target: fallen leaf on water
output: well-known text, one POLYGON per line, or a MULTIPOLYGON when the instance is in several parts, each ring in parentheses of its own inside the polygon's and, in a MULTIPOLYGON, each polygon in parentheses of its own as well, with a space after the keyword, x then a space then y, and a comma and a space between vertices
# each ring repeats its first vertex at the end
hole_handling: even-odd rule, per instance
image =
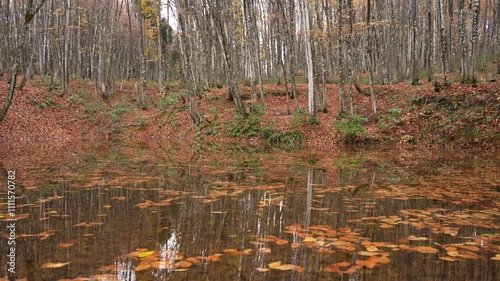
POLYGON ((413 236, 409 236, 407 239, 411 241, 425 241, 429 239, 426 237, 418 237, 411 235, 413 236))
POLYGON ((71 262, 67 262, 65 263, 44 263, 42 266, 42 268, 59 268, 67 265, 71 262))
POLYGON ((139 259, 140 258, 144 258, 150 256, 154 254, 154 251, 145 251, 147 252, 142 252, 138 254, 139 259))
POLYGON ((255 269, 259 272, 267 272, 270 270, 268 268, 264 268, 260 267, 255 269))
POLYGON ((201 266, 201 264, 200 260, 196 259, 197 258, 189 257, 191 258, 187 258, 186 261, 196 265, 199 266, 201 266))
POLYGON ((495 256, 490 258, 491 260, 500 261, 500 254, 496 254, 495 256))
POLYGON ((449 261, 456 261, 457 259, 451 256, 444 256, 442 257, 437 258, 439 259, 449 261))
POLYGON ((103 266, 99 267, 99 270, 102 271, 106 271, 117 270, 118 266, 116 265, 110 265, 108 266, 103 266))
POLYGON ((127 198, 123 196, 118 196, 120 197, 112 197, 111 199, 122 201, 123 201, 127 198))
POLYGON ((387 264, 391 262, 391 261, 388 257, 384 256, 380 257, 372 257, 374 261, 378 263, 382 263, 387 264))
POLYGON ((274 269, 283 271, 287 271, 293 269, 294 265, 288 264, 282 264, 281 261, 277 261, 275 262, 269 263, 269 265, 268 265, 270 269, 274 269))
POLYGON ((142 271, 150 268, 151 264, 149 263, 140 263, 135 269, 135 271, 142 271))
POLYGON ((335 267, 348 267, 352 264, 350 262, 344 261, 345 262, 339 262, 332 265, 335 267))
POLYGON ((232 249, 226 249, 222 251, 225 253, 234 253, 238 251, 239 250, 234 249, 230 248, 232 249))
POLYGON ((299 272, 303 272, 306 270, 302 267, 297 265, 293 265, 292 268, 292 270, 299 272))
POLYGON ((259 253, 271 253, 271 249, 269 248, 259 248, 259 253))
POLYGON ((74 245, 73 243, 60 243, 58 246, 62 248, 66 248, 70 247, 74 245))
POLYGON ((376 252, 361 251, 357 253, 362 256, 375 256, 380 254, 376 252))
POLYGON ((336 273, 340 273, 341 271, 339 267, 327 267, 323 268, 323 271, 328 272, 336 273))
POLYGON ((176 268, 174 269, 173 270, 173 271, 178 272, 184 272, 188 270, 187 268, 176 268))
POLYGON ((302 241, 307 242, 313 242, 317 240, 316 238, 312 237, 307 237, 302 241))
POLYGON ((188 261, 181 261, 176 263, 173 265, 177 268, 188 268, 192 266, 192 263, 188 261))
POLYGON ((430 254, 437 253, 440 251, 437 249, 432 247, 426 246, 418 246, 413 248, 414 250, 420 253, 428 253, 430 254))
POLYGON ((278 245, 284 245, 289 243, 288 240, 283 239, 279 239, 274 242, 278 245))
POLYGON ((291 246, 292 249, 295 249, 299 247, 300 245, 300 243, 292 243, 291 246))
POLYGON ((221 254, 216 254, 208 256, 208 260, 212 262, 216 262, 220 260, 221 254))

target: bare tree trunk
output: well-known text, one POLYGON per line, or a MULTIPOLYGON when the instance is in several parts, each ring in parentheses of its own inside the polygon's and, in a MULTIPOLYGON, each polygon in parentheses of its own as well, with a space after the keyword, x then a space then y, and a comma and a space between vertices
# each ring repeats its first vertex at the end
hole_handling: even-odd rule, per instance
POLYGON ((439 15, 440 31, 441 51, 442 65, 444 80, 444 87, 450 86, 450 82, 448 78, 448 51, 446 39, 446 35, 445 24, 446 20, 445 17, 443 0, 438 0, 438 9, 439 15))
POLYGON ((41 1, 34 10, 33 7, 33 0, 28 0, 26 4, 26 8, 25 12, 23 28, 19 39, 17 45, 13 66, 11 68, 9 81, 10 79, 9 91, 3 107, 0 113, 0 122, 3 121, 7 113, 13 99, 15 89, 17 80, 17 76, 19 71, 19 67, 21 56, 25 41, 25 38, 27 34, 29 29, 29 25, 33 18, 42 6, 46 0, 41 0, 41 1))
POLYGON ((372 48, 373 42, 372 44, 373 38, 373 31, 374 27, 372 26, 371 25, 371 0, 367 0, 367 25, 368 31, 367 29, 368 35, 367 45, 368 47, 368 65, 369 73, 370 93, 371 103, 375 121, 379 120, 378 119, 376 102, 376 98, 374 89, 373 74, 373 52, 372 48))
POLYGON ((476 70, 476 61, 477 63, 476 56, 479 26, 480 6, 480 0, 474 0, 473 13, 472 31, 471 44, 471 55, 470 53, 471 61, 470 72, 471 82, 473 85, 477 85, 476 70))
POLYGON ((312 51, 310 35, 311 30, 310 29, 309 4, 307 0, 300 1, 302 16, 302 29, 304 33, 305 50, 307 67, 308 87, 308 102, 309 122, 312 124, 317 123, 316 112, 315 96, 314 89, 314 68, 312 60, 312 51))
POLYGON ((157 26, 158 38, 157 42, 158 46, 158 76, 159 92, 163 91, 164 74, 163 67, 162 41, 161 26, 161 16, 162 0, 158 0, 157 5, 158 5, 157 10, 157 26))
POLYGON ((141 95, 139 101, 139 103, 142 109, 148 109, 147 100, 147 96, 146 89, 147 85, 146 68, 146 61, 144 41, 144 21, 140 3, 136 7, 136 14, 138 19, 139 31, 140 40, 139 45, 139 49, 140 71, 141 91, 141 95))
MULTIPOLYGON (((495 23, 496 33, 496 42, 495 46, 498 46, 500 43, 500 1, 497 1, 495 12, 495 19, 496 25, 495 23)), ((496 51, 497 74, 500 74, 500 51, 497 49, 499 48, 494 48, 496 51)))
POLYGON ((66 0, 65 2, 64 0, 65 19, 64 34, 64 49, 62 67, 62 82, 60 96, 64 96, 67 91, 69 82, 69 49, 70 17, 70 5, 71 1, 70 0, 66 0))
POLYGON ((419 85, 421 84, 419 76, 419 64, 417 47, 418 41, 418 26, 417 21, 418 9, 417 0, 412 0, 411 16, 412 24, 412 48, 411 52, 412 60, 412 66, 413 78, 412 85, 419 85))
POLYGON ((460 46, 461 46, 460 53, 460 81, 463 85, 466 81, 466 49, 467 51, 465 36, 466 29, 465 24, 465 19, 464 0, 460 0, 459 3, 459 24, 460 46))

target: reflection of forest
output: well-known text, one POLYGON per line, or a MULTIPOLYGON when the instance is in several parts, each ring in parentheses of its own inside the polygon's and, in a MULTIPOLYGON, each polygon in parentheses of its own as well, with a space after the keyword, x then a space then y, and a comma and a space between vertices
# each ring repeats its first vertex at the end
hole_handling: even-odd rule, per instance
POLYGON ((417 155, 412 158, 399 155, 389 159, 385 153, 361 152, 322 158, 289 153, 264 153, 242 154, 228 152, 218 158, 195 153, 186 161, 177 161, 172 154, 149 155, 147 151, 135 151, 135 160, 115 150, 88 156, 79 170, 61 174, 48 170, 44 182, 24 182, 25 197, 19 199, 19 214, 31 214, 19 222, 20 232, 19 275, 26 275, 26 267, 33 259, 36 268, 47 262, 72 262, 70 267, 53 270, 34 270, 51 280, 109 273, 122 280, 143 280, 149 276, 171 280, 198 280, 203 276, 223 280, 263 280, 265 275, 254 268, 269 269, 269 264, 276 261, 297 266, 295 270, 272 270, 264 274, 273 280, 341 280, 340 271, 351 271, 361 280, 430 280, 438 276, 445 280, 480 277, 484 280, 493 280, 499 266, 489 259, 496 251, 493 245, 499 241, 496 211, 498 207, 494 186, 498 185, 493 162, 487 159, 477 161, 477 166, 464 166, 459 159, 438 158, 421 161, 417 155), (455 243, 458 261, 452 264, 439 258, 448 257, 446 247, 455 243), (140 257, 140 251, 155 251, 150 264, 140 257), (209 258, 221 253, 219 262, 209 258), (190 264, 185 272, 176 272, 186 265, 190 264), (344 267, 331 265, 344 261, 344 267), (145 263, 147 270, 136 270, 145 263), (372 256, 367 256, 370 250, 377 249, 372 256), (424 254, 419 251, 430 251, 434 254, 424 254))

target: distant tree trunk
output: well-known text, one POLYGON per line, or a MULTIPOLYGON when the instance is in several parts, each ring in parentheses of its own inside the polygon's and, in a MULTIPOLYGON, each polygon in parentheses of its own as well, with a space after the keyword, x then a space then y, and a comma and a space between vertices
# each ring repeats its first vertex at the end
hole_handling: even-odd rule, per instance
POLYGON ((412 48, 411 52, 412 60, 412 66, 413 78, 412 85, 419 85, 421 84, 419 76, 419 65, 417 45, 418 43, 418 25, 417 21, 418 9, 417 0, 412 0, 411 14, 412 28, 412 48))
POLYGON ((476 70, 476 64, 477 60, 476 59, 477 45, 479 29, 480 4, 480 0, 474 0, 473 11, 472 31, 471 44, 471 51, 470 55, 471 61, 470 72, 471 82, 473 85, 477 85, 476 70))
POLYGON ((61 97, 64 96, 67 91, 69 82, 69 47, 70 41, 69 43, 70 23, 70 6, 71 0, 65 0, 64 3, 65 16, 64 35, 64 47, 62 67, 62 82, 60 94, 61 97))
POLYGON ((489 13, 490 5, 490 0, 486 0, 486 5, 484 11, 484 21, 482 27, 483 27, 482 36, 483 41, 482 46, 483 48, 481 64, 481 70, 486 70, 486 63, 487 63, 486 59, 487 51, 489 44, 489 39, 490 37, 487 30, 491 29, 490 24, 488 13, 489 13))
POLYGON ((367 25, 368 31, 367 29, 368 37, 367 43, 368 49, 368 65, 369 73, 370 93, 371 103, 375 121, 379 120, 378 119, 376 102, 376 98, 374 89, 373 74, 373 52, 372 48, 373 42, 373 31, 374 27, 373 26, 372 27, 370 22, 371 18, 371 0, 367 0, 367 25))
POLYGON ((312 59, 312 51, 310 35, 311 31, 310 29, 309 4, 307 0, 300 1, 302 13, 302 26, 304 34, 305 52, 305 57, 307 65, 308 89, 308 101, 309 123, 317 123, 316 112, 315 96, 314 89, 314 69, 312 59))
POLYGON ((190 20, 188 17, 191 15, 186 11, 188 10, 180 1, 176 1, 178 9, 178 20, 181 34, 178 39, 181 53, 181 62, 182 62, 184 71, 183 72, 184 80, 188 89, 187 97, 188 103, 188 110, 190 117, 195 125, 198 125, 202 120, 198 112, 197 106, 197 102, 195 98, 197 90, 197 85, 195 75, 194 67, 191 61, 192 53, 195 49, 191 45, 191 41, 188 34, 188 30, 187 26, 190 20))
POLYGON ((23 28, 19 39, 17 43, 13 66, 11 67, 9 81, 10 79, 9 91, 3 107, 0 113, 0 122, 3 121, 7 113, 13 99, 14 93, 16 86, 17 78, 19 70, 19 66, 24 45, 26 36, 28 32, 30 23, 36 14, 42 6, 46 0, 42 0, 33 10, 33 0, 28 0, 26 3, 26 8, 25 12, 23 28))
POLYGON ((440 31, 441 51, 442 65, 444 80, 444 86, 446 87, 450 85, 450 82, 448 78, 448 51, 446 39, 447 38, 446 33, 445 25, 446 21, 445 17, 443 0, 438 0, 439 23, 440 27, 440 31))
POLYGON ((141 91, 141 95, 139 101, 139 103, 142 109, 148 109, 147 100, 147 96, 146 89, 147 85, 146 68, 146 61, 144 41, 144 23, 143 14, 140 2, 136 6, 136 14, 138 19, 139 31, 139 38, 140 36, 139 45, 139 49, 140 71, 141 91))
POLYGON ((466 81, 466 53, 467 47, 465 37, 466 28, 465 23, 465 10, 464 2, 466 1, 459 1, 459 25, 460 47, 461 45, 460 52, 460 81, 463 85, 466 81))
POLYGON ((435 54, 434 49, 435 49, 434 42, 434 35, 435 31, 433 27, 434 23, 433 19, 432 18, 433 4, 432 6, 433 0, 429 0, 428 3, 427 21, 428 27, 428 34, 427 38, 428 44, 427 61, 428 71, 428 82, 430 82, 434 80, 434 58, 435 54))
MULTIPOLYGON (((495 12, 495 19, 496 25, 495 23, 496 33, 496 42, 495 46, 499 46, 500 42, 500 1, 497 1, 495 12)), ((497 49, 499 48, 494 48, 494 49, 496 53, 497 71, 497 74, 500 74, 500 50, 497 49)))
POLYGON ((232 41, 228 41, 228 34, 226 34, 225 22, 225 18, 220 15, 225 10, 221 7, 221 3, 218 1, 215 3, 211 1, 207 1, 207 6, 210 7, 210 14, 215 25, 221 46, 225 64, 227 69, 226 70, 227 79, 229 84, 229 92, 235 104, 237 112, 243 116, 247 116, 248 114, 246 110, 242 100, 236 83, 235 70, 235 64, 233 60, 233 49, 234 47, 232 41))
POLYGON ((164 74, 163 67, 162 41, 161 30, 161 16, 162 0, 158 0, 157 5, 158 5, 157 10, 157 26, 158 38, 157 42, 158 46, 158 76, 159 92, 163 91, 164 74))

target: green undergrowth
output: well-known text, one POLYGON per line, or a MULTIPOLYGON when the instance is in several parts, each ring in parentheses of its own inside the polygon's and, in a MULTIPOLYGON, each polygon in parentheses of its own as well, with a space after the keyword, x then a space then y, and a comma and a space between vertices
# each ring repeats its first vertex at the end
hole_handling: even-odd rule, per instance
POLYGON ((367 121, 367 119, 361 116, 355 115, 344 114, 340 114, 337 120, 334 121, 335 129, 337 133, 339 133, 342 142, 348 144, 360 143, 367 142, 369 139, 368 133, 364 125, 367 121))
POLYGON ((252 114, 245 118, 241 115, 237 115, 232 119, 226 122, 224 128, 226 136, 234 138, 244 138, 257 137, 261 139, 266 140, 272 145, 278 145, 293 146, 300 145, 305 141, 305 137, 300 131, 292 130, 283 132, 276 128, 274 124, 266 126, 262 125, 260 115, 252 114))

